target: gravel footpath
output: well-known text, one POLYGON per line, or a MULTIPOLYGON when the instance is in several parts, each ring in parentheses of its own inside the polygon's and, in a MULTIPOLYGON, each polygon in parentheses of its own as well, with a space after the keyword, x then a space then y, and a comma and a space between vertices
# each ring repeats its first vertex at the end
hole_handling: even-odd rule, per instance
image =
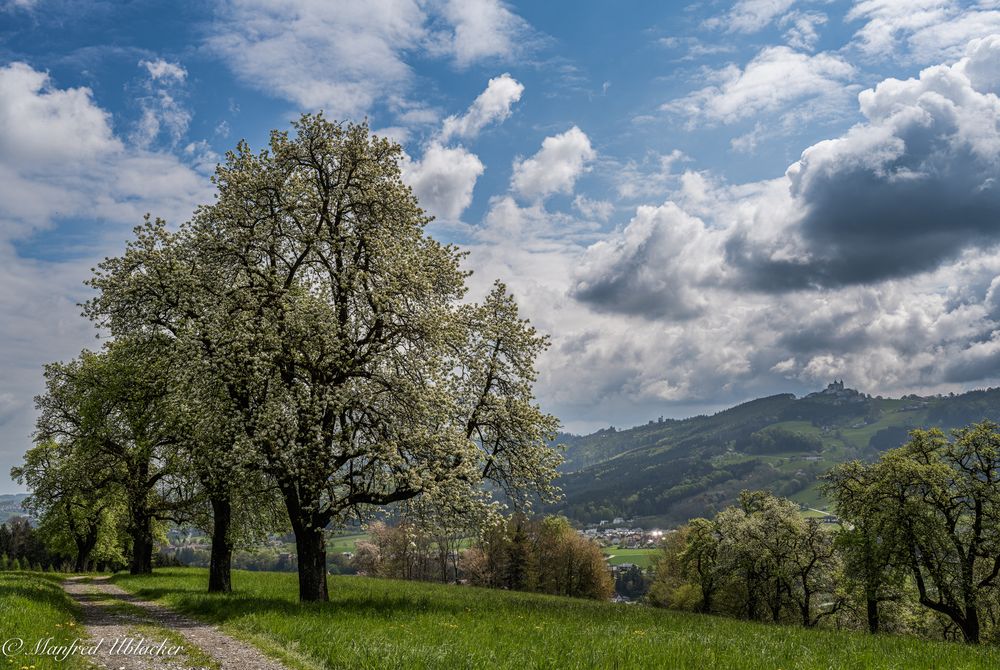
POLYGON ((84 625, 92 641, 104 640, 97 656, 90 658, 98 667, 113 670, 142 670, 163 668, 175 670, 199 670, 203 668, 226 670, 286 670, 284 665, 266 656, 253 646, 229 636, 210 624, 203 623, 177 613, 162 605, 140 599, 109 583, 107 576, 91 579, 83 578, 69 578, 63 582, 64 590, 82 606, 84 625), (165 647, 158 649, 164 637, 155 635, 155 628, 164 629, 182 637, 185 643, 181 652, 177 653, 178 643, 168 638, 165 647), (144 644, 157 651, 126 649, 129 638, 136 645, 141 634, 145 639, 144 644), (138 607, 142 615, 131 614, 138 607), (114 606, 126 602, 130 607, 114 606))

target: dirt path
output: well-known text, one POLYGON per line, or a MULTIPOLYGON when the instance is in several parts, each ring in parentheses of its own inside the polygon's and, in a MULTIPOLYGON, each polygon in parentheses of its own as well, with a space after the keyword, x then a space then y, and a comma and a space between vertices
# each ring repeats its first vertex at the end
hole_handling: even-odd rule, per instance
POLYGON ((103 640, 98 655, 90 659, 97 667, 112 670, 145 670, 163 668, 177 670, 286 670, 284 666, 247 643, 235 639, 209 624, 202 623, 177 613, 159 604, 139 599, 107 581, 107 577, 93 578, 69 578, 63 582, 64 590, 82 606, 84 625, 93 643, 103 640))

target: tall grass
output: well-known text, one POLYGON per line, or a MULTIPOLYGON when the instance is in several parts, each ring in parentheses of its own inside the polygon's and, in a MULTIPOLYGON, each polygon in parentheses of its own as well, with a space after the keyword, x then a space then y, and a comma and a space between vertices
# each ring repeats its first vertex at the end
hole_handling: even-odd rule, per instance
POLYGON ((30 668, 37 670, 54 669, 66 670, 86 667, 86 663, 77 655, 64 660, 58 660, 49 655, 36 656, 32 654, 38 642, 52 638, 51 645, 65 645, 76 639, 86 640, 86 634, 79 621, 79 611, 75 604, 65 593, 59 585, 60 576, 26 572, 0 572, 0 670, 30 668))
POLYGON ((227 596, 203 594, 208 579, 204 570, 169 569, 148 577, 117 576, 116 581, 126 589, 212 622, 271 651, 280 650, 290 665, 302 668, 451 668, 555 668, 669 668, 690 669, 897 668, 1000 668, 1000 650, 924 641, 910 638, 773 626, 631 606, 529 594, 355 577, 331 577, 331 603, 298 605, 295 574, 236 572, 233 577, 235 593, 227 596))

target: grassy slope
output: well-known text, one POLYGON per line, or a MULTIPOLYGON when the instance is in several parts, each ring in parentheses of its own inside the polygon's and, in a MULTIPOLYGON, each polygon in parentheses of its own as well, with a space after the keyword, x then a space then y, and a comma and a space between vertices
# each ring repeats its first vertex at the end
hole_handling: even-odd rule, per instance
MULTIPOLYGON (((24 572, 0 572, 0 645, 16 637, 24 641, 24 647, 19 654, 7 656, 0 650, 0 669, 30 667, 40 670, 54 668, 65 670, 86 667, 80 657, 71 657, 65 661, 28 655, 39 640, 53 638, 52 645, 67 644, 77 638, 85 638, 85 634, 78 621, 79 610, 58 584, 59 578, 53 575, 24 572)), ((10 652, 15 647, 7 647, 10 652)))
POLYGON ((296 603, 296 575, 277 573, 234 573, 235 594, 216 597, 203 593, 207 578, 204 570, 170 569, 151 577, 118 576, 115 580, 125 588, 217 624, 274 652, 275 648, 288 650, 286 661, 299 668, 584 668, 856 668, 990 668, 1000 666, 1000 650, 892 637, 771 626, 630 606, 471 588, 349 577, 331 578, 331 603, 303 606, 296 603))
MULTIPOLYGON (((327 543, 327 549, 329 553, 355 552, 357 542, 366 541, 370 538, 366 533, 356 532, 343 532, 345 533, 333 535, 327 543)), ((294 544, 292 546, 294 551, 294 544)))
POLYGON ((602 552, 609 557, 609 564, 614 565, 619 565, 623 563, 632 563, 637 565, 641 568, 648 568, 653 564, 657 556, 661 553, 659 549, 654 548, 636 549, 619 549, 612 546, 602 548, 602 552))

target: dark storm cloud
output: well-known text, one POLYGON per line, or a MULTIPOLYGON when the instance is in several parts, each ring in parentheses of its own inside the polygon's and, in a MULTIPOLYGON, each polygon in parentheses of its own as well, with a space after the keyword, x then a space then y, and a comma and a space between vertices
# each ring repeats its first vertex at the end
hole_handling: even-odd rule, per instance
POLYGON ((933 139, 934 155, 918 157, 909 152, 891 165, 853 167, 821 174, 796 196, 805 213, 797 228, 808 254, 803 259, 774 261, 756 255, 744 236, 735 233, 726 244, 727 261, 745 270, 755 288, 772 291, 868 284, 932 270, 971 246, 991 247, 1000 239, 1000 169, 995 161, 985 161, 970 150, 949 151, 947 136, 933 139))
POLYGON ((955 65, 930 67, 913 80, 887 80, 858 96, 865 121, 838 138, 814 144, 787 170, 780 199, 759 190, 720 189, 713 206, 700 205, 698 212, 713 223, 711 228, 671 201, 658 208, 641 208, 621 234, 590 248, 571 295, 601 311, 682 320, 698 317, 711 305, 706 292, 722 286, 737 292, 749 289, 769 293, 874 285, 935 270, 968 249, 991 250, 1000 242, 1000 97, 1000 35, 970 43, 968 56, 955 65))
POLYGON ((780 335, 777 344, 781 349, 793 354, 811 354, 828 351, 849 352, 862 351, 871 346, 873 342, 872 334, 860 328, 845 327, 834 319, 825 319, 817 322, 810 322, 793 327, 780 335))
POLYGON ((842 137, 812 146, 787 172, 795 222, 785 230, 798 241, 800 256, 775 260, 743 230, 735 230, 725 246, 727 262, 741 269, 754 288, 771 291, 870 284, 933 270, 970 247, 990 248, 1000 242, 1000 102, 994 94, 1000 65, 1000 36, 972 45, 969 57, 953 67, 940 66, 923 71, 919 79, 904 81, 888 80, 861 95, 861 107, 868 120, 842 137))

